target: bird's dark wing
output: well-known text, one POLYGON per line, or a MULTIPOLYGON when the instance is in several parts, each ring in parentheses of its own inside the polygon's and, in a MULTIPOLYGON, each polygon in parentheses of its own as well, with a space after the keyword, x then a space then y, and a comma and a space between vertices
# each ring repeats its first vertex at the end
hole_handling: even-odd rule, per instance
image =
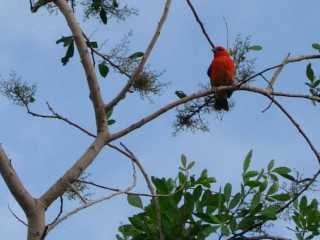
POLYGON ((207 73, 208 77, 211 78, 211 69, 212 65, 211 63, 207 71, 207 73))

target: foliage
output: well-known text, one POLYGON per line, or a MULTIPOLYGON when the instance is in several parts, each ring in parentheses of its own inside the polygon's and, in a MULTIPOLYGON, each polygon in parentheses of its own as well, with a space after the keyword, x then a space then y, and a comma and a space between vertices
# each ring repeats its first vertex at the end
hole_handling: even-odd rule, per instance
MULTIPOLYGON (((309 63, 306 68, 306 75, 308 79, 308 82, 305 82, 305 86, 306 84, 309 88, 309 91, 312 96, 315 96, 320 97, 320 77, 316 77, 311 63, 309 63)), ((314 101, 312 101, 315 106, 316 102, 314 101)))
POLYGON ((124 20, 128 17, 132 15, 136 15, 139 13, 136 9, 128 7, 127 5, 121 6, 120 2, 117 0, 83 0, 85 1, 81 1, 81 5, 84 6, 84 13, 86 18, 95 17, 100 19, 103 24, 107 24, 109 18, 115 18, 118 20, 124 20))
POLYGON ((36 86, 34 85, 30 85, 27 83, 22 81, 16 74, 16 73, 12 72, 9 76, 9 79, 7 80, 2 79, 0 82, 0 92, 15 104, 18 105, 23 106, 27 106, 31 103, 35 102, 36 86))
MULTIPOLYGON (((270 161, 266 169, 256 170, 251 169, 252 151, 250 151, 244 159, 240 186, 236 186, 229 183, 218 185, 214 177, 210 177, 207 170, 203 170, 199 176, 189 174, 195 162, 188 162, 186 156, 182 154, 179 172, 175 179, 152 177, 152 181, 157 191, 161 216, 161 227, 166 239, 172 240, 181 239, 206 239, 210 236, 219 236, 224 239, 248 236, 263 233, 270 223, 277 221, 281 215, 282 211, 295 202, 294 210, 290 214, 289 218, 294 220, 296 234, 305 240, 307 235, 311 239, 320 235, 320 214, 317 200, 313 200, 308 205, 306 196, 301 197, 296 190, 305 187, 306 182, 297 180, 292 174, 291 168, 283 167, 276 167, 274 160, 270 161), (290 186, 289 190, 280 186, 284 183, 290 186)), ((159 233, 159 226, 157 220, 155 201, 150 199, 144 208, 141 199, 135 195, 134 200, 128 199, 129 204, 143 210, 129 218, 129 223, 119 227, 118 240, 158 239, 159 233)))

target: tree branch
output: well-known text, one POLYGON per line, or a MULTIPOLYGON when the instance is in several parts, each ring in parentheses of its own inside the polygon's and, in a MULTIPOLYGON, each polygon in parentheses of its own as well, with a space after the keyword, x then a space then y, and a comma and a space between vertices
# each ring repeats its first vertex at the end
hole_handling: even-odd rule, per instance
POLYGON ((130 157, 138 167, 144 178, 148 188, 151 194, 155 204, 156 212, 156 217, 159 230, 159 238, 160 240, 164 240, 165 238, 162 229, 161 211, 158 197, 156 196, 156 192, 150 179, 147 173, 143 167, 139 160, 132 151, 131 151, 122 143, 120 143, 120 144, 131 157, 130 157))
POLYGON ((56 199, 60 196, 69 188, 69 184, 75 181, 81 174, 94 160, 103 148, 107 137, 107 135, 101 133, 96 137, 94 141, 80 158, 66 173, 43 194, 40 199, 46 208, 56 199))
POLYGON ((107 128, 106 120, 105 118, 104 103, 100 92, 100 88, 98 82, 94 66, 93 66, 90 55, 88 49, 86 41, 82 33, 82 31, 75 17, 72 9, 65 0, 55 0, 54 2, 64 16, 72 33, 79 53, 84 70, 86 74, 87 81, 90 92, 90 98, 92 102, 95 113, 96 122, 97 128, 97 132, 105 132, 107 128))
MULTIPOLYGON (((260 235, 262 236, 246 237, 245 236, 244 240, 289 240, 291 239, 277 236, 265 235, 260 235)), ((243 239, 242 237, 241 239, 243 239)))
POLYGON ((110 199, 114 197, 131 191, 136 185, 137 179, 135 167, 134 163, 132 161, 133 175, 133 179, 132 184, 125 189, 121 191, 116 192, 112 194, 93 201, 91 201, 77 208, 76 208, 68 213, 67 213, 62 216, 49 226, 48 227, 48 232, 55 228, 57 225, 66 220, 73 215, 79 212, 80 211, 90 207, 94 205, 105 201, 110 199))
POLYGON ((280 67, 276 69, 271 79, 268 88, 267 86, 267 90, 272 91, 273 91, 273 87, 278 77, 282 71, 285 66, 288 62, 287 62, 290 56, 290 54, 288 54, 284 59, 282 62, 280 67))
POLYGON ((0 172, 5 182, 11 193, 16 200, 22 208, 27 216, 32 213, 31 212, 34 207, 35 207, 35 203, 34 199, 24 186, 20 179, 13 168, 11 161, 7 156, 2 146, 2 144, 0 144, 0 172))
POLYGON ((41 7, 53 1, 54 0, 38 0, 37 2, 33 3, 32 4, 32 0, 30 0, 30 4, 31 12, 35 13, 33 12, 35 12, 41 7))
POLYGON ((186 1, 192 12, 198 24, 199 24, 202 31, 202 32, 206 38, 210 45, 213 51, 215 49, 215 45, 214 45, 205 29, 203 24, 200 19, 195 9, 190 0, 186 0, 186 1))
POLYGON ((145 65, 156 43, 159 38, 161 30, 167 18, 169 11, 171 3, 171 0, 166 0, 165 6, 157 27, 155 32, 147 48, 144 53, 144 55, 139 65, 136 69, 127 83, 122 89, 117 96, 108 103, 105 107, 106 111, 110 110, 124 98, 126 94, 130 89, 134 81, 135 82, 139 77, 141 72, 142 72, 145 65))

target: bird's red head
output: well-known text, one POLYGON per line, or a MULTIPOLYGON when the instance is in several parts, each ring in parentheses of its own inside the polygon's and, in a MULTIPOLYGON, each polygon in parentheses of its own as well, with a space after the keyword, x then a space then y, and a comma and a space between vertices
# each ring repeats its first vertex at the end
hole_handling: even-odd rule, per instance
POLYGON ((223 47, 222 46, 219 46, 215 47, 214 51, 213 49, 214 55, 215 57, 222 56, 229 56, 229 54, 227 50, 223 47))

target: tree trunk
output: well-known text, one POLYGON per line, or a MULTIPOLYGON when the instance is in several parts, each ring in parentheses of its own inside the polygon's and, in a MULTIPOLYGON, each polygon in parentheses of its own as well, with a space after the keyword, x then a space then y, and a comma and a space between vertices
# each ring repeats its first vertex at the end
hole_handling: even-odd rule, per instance
POLYGON ((28 222, 28 240, 43 240, 45 236, 45 227, 46 229, 45 222, 45 210, 43 206, 39 200, 35 199, 35 206, 30 213, 27 214, 28 222))

